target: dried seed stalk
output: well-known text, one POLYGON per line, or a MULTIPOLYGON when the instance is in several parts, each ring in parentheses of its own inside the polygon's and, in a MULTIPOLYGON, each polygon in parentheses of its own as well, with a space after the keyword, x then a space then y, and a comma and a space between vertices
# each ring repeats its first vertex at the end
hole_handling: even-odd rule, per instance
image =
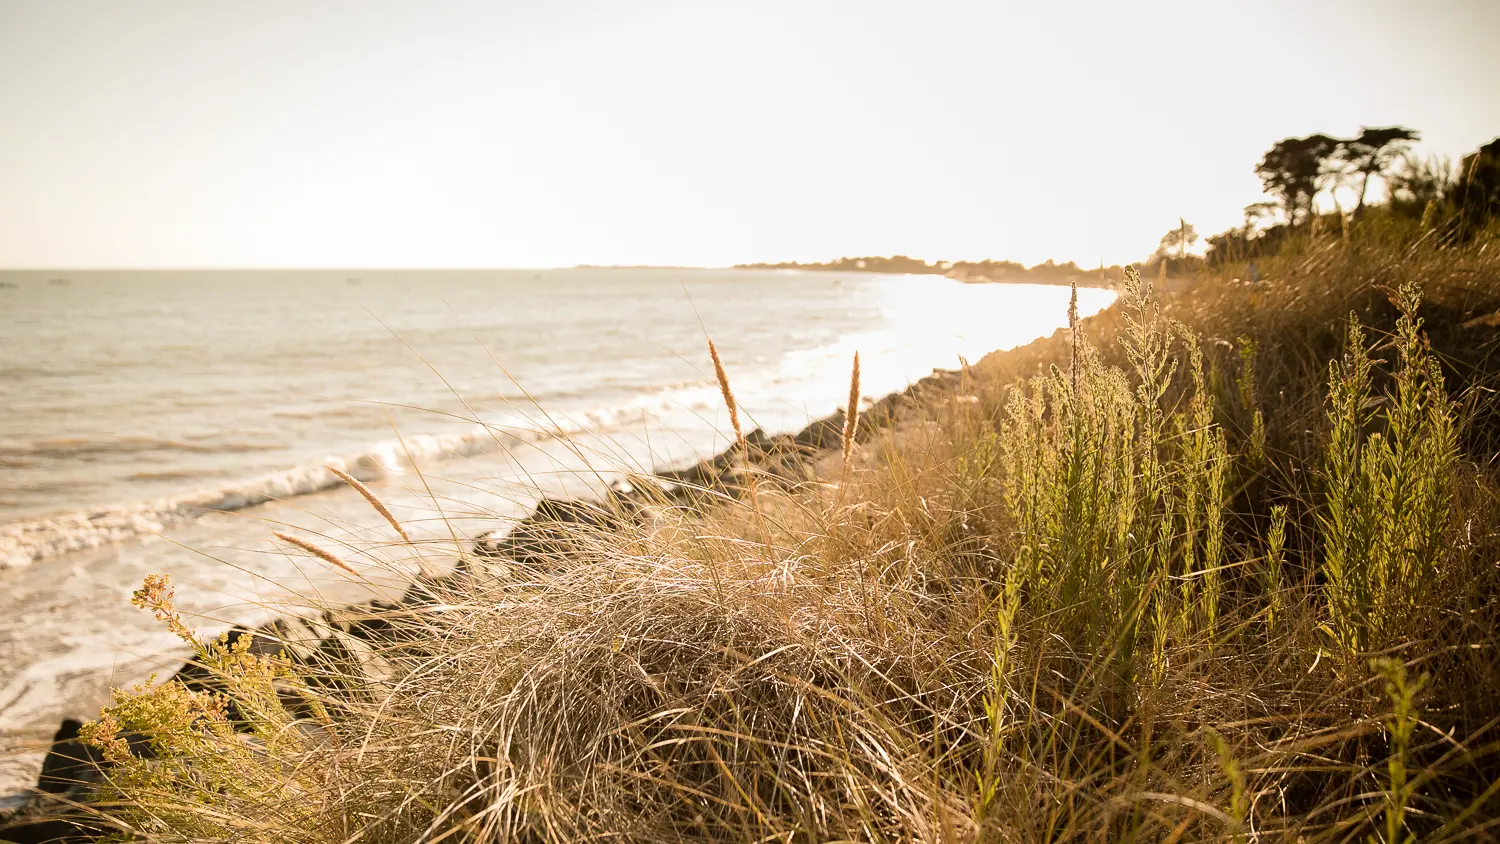
POLYGON ((375 494, 356 478, 333 465, 327 465, 326 468, 361 494, 367 501, 391 526, 407 544, 412 544, 413 540, 394 516, 375 495, 375 494))
POLYGON ((352 574, 357 574, 355 569, 332 553, 309 541, 278 531, 274 531, 273 535, 285 542, 319 558, 352 574))

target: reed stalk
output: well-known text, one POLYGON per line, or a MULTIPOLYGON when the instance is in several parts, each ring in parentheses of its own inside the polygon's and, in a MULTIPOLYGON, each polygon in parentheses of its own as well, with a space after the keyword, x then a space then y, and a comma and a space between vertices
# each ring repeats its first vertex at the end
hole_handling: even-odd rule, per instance
POLYGON ((356 478, 334 465, 328 465, 324 467, 345 482, 363 496, 376 512, 383 517, 408 546, 414 541, 401 524, 372 491, 356 478))
POLYGON ((842 437, 842 474, 843 482, 847 482, 852 457, 857 435, 860 410, 860 364, 858 351, 855 351, 853 359, 849 390, 842 437))
POLYGON ((356 570, 336 555, 310 541, 279 531, 273 531, 273 535, 281 540, 352 574, 359 574, 356 570))

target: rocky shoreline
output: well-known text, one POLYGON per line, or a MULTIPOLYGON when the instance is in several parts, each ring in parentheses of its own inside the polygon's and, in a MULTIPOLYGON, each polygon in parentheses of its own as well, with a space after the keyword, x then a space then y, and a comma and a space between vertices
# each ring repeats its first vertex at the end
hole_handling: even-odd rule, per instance
MULTIPOLYGON (((566 564, 580 526, 609 530, 646 517, 653 506, 694 507, 745 494, 751 474, 760 482, 789 487, 813 481, 818 459, 841 448, 846 414, 841 409, 793 434, 768 435, 758 428, 747 434, 743 458, 738 443, 682 469, 656 469, 649 475, 632 476, 615 481, 602 501, 542 499, 528 516, 507 527, 478 534, 450 573, 426 581, 416 580, 398 600, 376 601, 329 610, 310 618, 286 616, 253 629, 235 627, 228 635, 234 640, 252 636, 251 651, 268 654, 283 652, 297 664, 313 665, 334 660, 357 664, 367 676, 378 677, 390 670, 378 653, 381 645, 391 642, 393 614, 422 609, 447 587, 467 577, 502 577, 514 565, 532 572, 566 564)), ((87 801, 99 780, 98 753, 79 739, 80 721, 69 718, 59 724, 35 785, 22 795, 0 796, 10 807, 0 804, 0 842, 94 841, 108 831, 87 821, 87 801)), ((870 404, 859 416, 855 439, 864 440, 877 431, 895 425, 908 410, 958 389, 961 372, 937 369, 931 375, 870 404)), ((211 689, 214 678, 191 661, 172 676, 192 689, 211 689)))

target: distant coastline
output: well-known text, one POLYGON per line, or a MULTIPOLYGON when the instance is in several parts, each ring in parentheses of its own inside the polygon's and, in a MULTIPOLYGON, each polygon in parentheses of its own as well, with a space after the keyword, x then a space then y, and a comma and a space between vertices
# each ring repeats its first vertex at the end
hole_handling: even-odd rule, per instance
POLYGON ((594 264, 578 264, 567 267, 560 267, 555 269, 592 270, 654 270, 658 271, 671 270, 703 270, 712 268, 696 266, 639 264, 634 265, 594 264))
POLYGON ((968 283, 1003 283, 1076 284, 1080 286, 1109 288, 1115 286, 1123 276, 1123 267, 1117 266, 1085 269, 1072 262, 1058 264, 1050 260, 1030 267, 1011 261, 938 261, 930 263, 924 260, 898 255, 889 257, 844 257, 833 261, 808 263, 790 262, 736 264, 735 269, 857 272, 897 274, 923 274, 940 275, 968 283))

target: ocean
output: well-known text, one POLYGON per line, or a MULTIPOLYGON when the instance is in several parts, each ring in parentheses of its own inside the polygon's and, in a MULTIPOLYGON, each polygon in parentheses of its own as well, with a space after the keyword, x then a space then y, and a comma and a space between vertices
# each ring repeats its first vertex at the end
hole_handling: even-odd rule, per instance
MULTIPOLYGON (((335 461, 369 481, 416 536, 451 557, 453 544, 525 512, 538 496, 588 493, 612 472, 685 464, 725 447, 728 423, 705 346, 712 335, 748 421, 773 433, 795 430, 845 402, 852 353, 861 352, 863 394, 874 399, 939 369, 1047 335, 1066 324, 1067 287, 966 284, 939 277, 739 270, 579 269, 530 271, 342 271, 0 272, 0 590, 0 793, 24 783, 36 758, 3 758, 18 742, 48 736, 63 716, 92 717, 113 685, 132 683, 181 662, 181 645, 127 599, 146 572, 168 572, 190 621, 206 631, 263 619, 277 603, 354 600, 373 589, 282 550, 269 540, 271 529, 299 531, 335 547, 377 546, 383 523, 322 467, 335 461)), ((1114 300, 1110 291, 1082 289, 1079 312, 1091 314, 1114 300)))

